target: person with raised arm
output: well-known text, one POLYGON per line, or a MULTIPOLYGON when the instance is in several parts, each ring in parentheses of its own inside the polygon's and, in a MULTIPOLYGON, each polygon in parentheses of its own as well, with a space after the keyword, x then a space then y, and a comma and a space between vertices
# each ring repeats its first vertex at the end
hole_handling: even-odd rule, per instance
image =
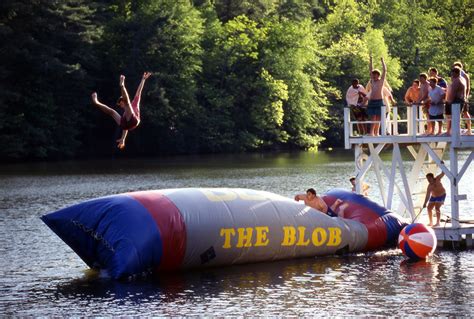
POLYGON ((121 90, 121 95, 117 101, 117 105, 124 110, 124 113, 121 115, 114 109, 98 101, 98 97, 96 92, 93 92, 91 96, 93 104, 106 114, 112 117, 116 123, 122 130, 122 135, 117 141, 117 147, 122 150, 125 146, 125 142, 128 132, 136 128, 140 122, 140 104, 141 94, 146 80, 151 76, 151 72, 144 72, 142 79, 137 89, 134 99, 130 102, 129 96, 125 84, 125 75, 120 75, 119 85, 121 90))

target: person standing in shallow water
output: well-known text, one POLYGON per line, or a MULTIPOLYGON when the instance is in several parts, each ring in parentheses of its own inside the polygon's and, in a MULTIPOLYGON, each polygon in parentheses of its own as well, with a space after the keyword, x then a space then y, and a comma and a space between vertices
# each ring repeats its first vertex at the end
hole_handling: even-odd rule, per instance
POLYGON ((446 196, 446 191, 444 187, 441 182, 442 177, 445 175, 443 171, 442 173, 435 177, 433 173, 429 173, 425 176, 429 183, 427 188, 425 200, 423 206, 424 209, 428 202, 428 208, 429 226, 433 226, 432 219, 432 213, 434 207, 436 214, 437 220, 435 226, 440 226, 440 208, 444 203, 446 196))
MULTIPOLYGON (((370 186, 370 185, 366 183, 362 183, 361 186, 361 194, 366 197, 368 197, 368 193, 370 186)), ((355 193, 356 193, 356 178, 355 176, 351 176, 349 180, 352 186, 351 191, 355 193)))
POLYGON ((367 113, 371 117, 371 121, 378 121, 378 123, 372 123, 370 133, 371 136, 378 136, 379 134, 380 123, 381 115, 381 109, 384 104, 383 99, 383 89, 387 70, 385 62, 383 58, 381 58, 382 66, 382 73, 377 69, 373 69, 372 56, 370 56, 369 66, 370 72, 370 78, 371 90, 370 97, 368 103, 367 113))
POLYGON ((130 102, 129 96, 125 86, 125 76, 121 74, 119 83, 122 95, 119 98, 116 105, 125 110, 122 116, 114 109, 98 101, 98 97, 96 92, 93 92, 91 97, 94 104, 99 109, 113 118, 117 124, 122 130, 122 135, 117 141, 117 147, 122 150, 125 146, 125 142, 128 132, 136 128, 140 122, 140 104, 141 94, 146 80, 151 76, 151 72, 144 72, 142 79, 137 89, 134 99, 130 102))

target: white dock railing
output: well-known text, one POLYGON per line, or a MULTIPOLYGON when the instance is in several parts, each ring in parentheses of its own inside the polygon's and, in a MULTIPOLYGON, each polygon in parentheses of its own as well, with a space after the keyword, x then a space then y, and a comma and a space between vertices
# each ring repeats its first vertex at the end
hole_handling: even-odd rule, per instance
POLYGON ((381 109, 380 121, 357 121, 351 119, 350 107, 344 107, 344 134, 345 148, 350 149, 352 144, 359 144, 358 140, 351 140, 354 138, 366 137, 371 139, 375 142, 377 138, 390 136, 400 136, 411 137, 413 141, 420 137, 425 137, 425 125, 429 122, 442 122, 444 127, 451 120, 451 135, 428 135, 431 137, 441 136, 445 138, 451 136, 447 139, 455 146, 459 145, 461 133, 461 120, 465 121, 468 120, 473 121, 473 119, 465 118, 461 118, 461 104, 452 104, 452 115, 451 119, 445 118, 442 120, 431 120, 423 118, 422 108, 418 105, 414 104, 410 106, 392 106, 392 112, 387 115, 385 105, 381 109), (372 124, 380 124, 380 135, 377 136, 363 135, 359 131, 357 135, 354 132, 358 125, 366 125, 368 132, 372 124), (402 109, 406 109, 406 112, 401 112, 402 109), (403 115, 405 118, 398 118, 403 115))

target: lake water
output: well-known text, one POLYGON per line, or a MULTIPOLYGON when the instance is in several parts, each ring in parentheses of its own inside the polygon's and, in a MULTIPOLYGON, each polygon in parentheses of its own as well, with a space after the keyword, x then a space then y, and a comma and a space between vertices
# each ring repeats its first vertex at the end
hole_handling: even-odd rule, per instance
MULTIPOLYGON (((348 151, 311 153, 230 155, 125 160, 117 159, 94 161, 1 165, 0 173, 0 316, 7 316, 226 316, 472 316, 474 312, 474 251, 437 250, 431 260, 408 264, 399 249, 344 256, 331 256, 199 270, 126 281, 113 281, 90 270, 72 250, 65 244, 38 218, 42 215, 78 202, 102 196, 138 190, 190 187, 239 187, 269 191, 290 197, 313 186, 321 193, 335 187, 350 188, 348 178, 354 171, 353 154, 348 151)), ((465 194, 470 189, 468 200, 461 203, 461 217, 474 219, 472 188, 467 184, 474 179, 474 165, 471 165, 459 185, 465 194)), ((377 185, 374 174, 369 172, 367 182, 372 185, 377 185)), ((370 197, 380 202, 380 197, 373 186, 370 197)))

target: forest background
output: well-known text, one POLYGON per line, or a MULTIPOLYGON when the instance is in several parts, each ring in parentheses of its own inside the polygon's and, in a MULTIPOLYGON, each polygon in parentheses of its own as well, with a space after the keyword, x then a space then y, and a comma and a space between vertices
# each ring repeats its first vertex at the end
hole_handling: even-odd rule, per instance
POLYGON ((126 156, 145 156, 273 150, 311 149, 342 146, 344 93, 355 76, 365 85, 369 79, 368 62, 370 52, 374 57, 376 67, 380 68, 380 57, 385 57, 388 67, 388 79, 399 105, 403 103, 403 95, 413 79, 435 66, 445 78, 453 61, 462 61, 467 72, 474 64, 474 1, 382 0, 185 0, 2 0, 0 6, 0 160, 89 158, 113 155, 119 152, 126 156), (144 70, 154 72, 145 87, 141 104, 142 121, 139 128, 129 134, 125 151, 117 151, 115 140, 121 135, 113 120, 92 105, 89 95, 96 90, 101 101, 113 106, 120 94, 118 83, 120 74, 125 74, 129 94, 133 96, 144 70))

